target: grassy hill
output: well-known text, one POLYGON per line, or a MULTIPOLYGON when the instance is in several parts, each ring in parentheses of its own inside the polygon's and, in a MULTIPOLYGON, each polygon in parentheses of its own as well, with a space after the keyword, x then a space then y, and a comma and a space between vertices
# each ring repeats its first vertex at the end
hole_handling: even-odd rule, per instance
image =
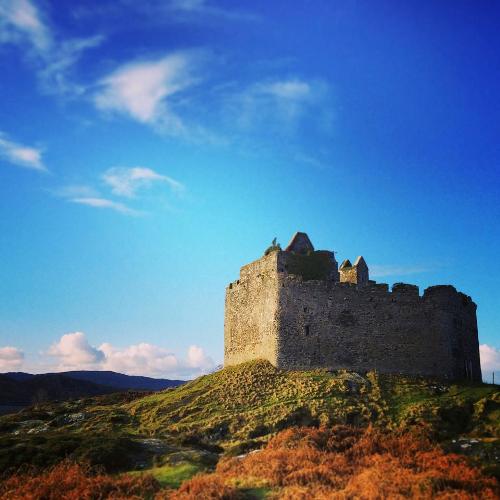
POLYGON ((236 456, 261 447, 280 430, 296 425, 316 426, 342 424, 365 428, 370 424, 380 428, 394 430, 411 427, 425 428, 426 434, 443 445, 445 449, 472 455, 493 472, 500 455, 499 443, 500 427, 500 392, 497 386, 482 384, 451 384, 433 380, 369 373, 363 376, 343 371, 331 373, 322 370, 306 371, 284 371, 276 369, 266 362, 251 362, 223 370, 197 379, 179 387, 148 395, 137 393, 123 393, 55 404, 44 404, 0 419, 0 471, 25 463, 46 466, 68 457, 103 465, 110 471, 150 470, 165 484, 178 485, 180 481, 199 470, 210 469, 223 456, 236 456))

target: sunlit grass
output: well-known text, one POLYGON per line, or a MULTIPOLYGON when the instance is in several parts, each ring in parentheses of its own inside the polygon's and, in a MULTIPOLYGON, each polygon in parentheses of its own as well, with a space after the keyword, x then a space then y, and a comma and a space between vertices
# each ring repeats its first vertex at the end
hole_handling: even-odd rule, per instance
POLYGON ((178 488, 182 482, 192 477, 203 469, 198 465, 190 463, 179 463, 181 464, 170 465, 166 465, 158 467, 152 467, 145 472, 141 471, 133 471, 129 474, 135 475, 150 474, 159 482, 162 487, 178 488))

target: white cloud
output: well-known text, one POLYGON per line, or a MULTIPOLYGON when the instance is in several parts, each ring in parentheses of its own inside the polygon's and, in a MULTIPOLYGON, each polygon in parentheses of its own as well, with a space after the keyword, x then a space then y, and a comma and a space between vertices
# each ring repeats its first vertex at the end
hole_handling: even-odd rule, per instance
POLYGON ((105 361, 103 365, 103 369, 136 375, 158 375, 170 373, 178 373, 180 370, 180 364, 176 356, 169 350, 147 343, 141 343, 136 345, 132 345, 121 349, 114 347, 110 344, 106 343, 100 346, 100 350, 105 354, 105 361))
POLYGON ((89 344, 84 333, 80 332, 64 334, 59 341, 53 344, 47 353, 57 359, 57 370, 82 369, 111 370, 132 375, 183 377, 191 377, 211 370, 215 366, 211 358, 207 356, 202 348, 194 345, 189 347, 186 360, 181 359, 168 349, 147 343, 141 343, 120 348, 108 343, 104 343, 97 348, 89 344))
POLYGON ((225 9, 210 4, 205 0, 172 0, 167 4, 161 1, 164 11, 168 14, 173 15, 179 20, 183 20, 183 16, 190 15, 192 20, 196 20, 193 16, 205 21, 209 18, 233 21, 241 20, 242 21, 255 21, 259 19, 256 15, 250 13, 237 10, 233 7, 225 9))
POLYGON ((41 171, 45 171, 47 170, 42 161, 42 152, 40 149, 20 144, 10 140, 0 131, 0 157, 4 158, 12 164, 22 167, 41 171))
POLYGON ((40 12, 36 6, 29 0, 2 0, 0 3, 0 42, 18 43, 27 40, 38 52, 45 52, 51 49, 53 41, 50 31, 43 20, 40 12))
POLYGON ((227 104, 233 115, 237 115, 237 123, 244 128, 268 129, 272 126, 274 133, 278 131, 291 132, 308 119, 308 123, 312 120, 313 125, 322 131, 329 131, 331 127, 332 115, 330 103, 330 93, 329 86, 322 80, 307 80, 296 78, 268 80, 255 83, 243 91, 228 99, 227 104))
POLYGON ((87 91, 85 86, 74 82, 70 76, 73 68, 76 64, 85 50, 99 46, 105 38, 101 34, 87 38, 73 39, 61 42, 55 51, 48 54, 44 57, 44 63, 38 71, 38 75, 41 85, 43 91, 49 94, 54 93, 74 95, 80 95, 87 91))
POLYGON ((392 276, 399 276, 417 274, 423 273, 431 271, 431 268, 425 266, 415 265, 379 265, 375 264, 369 266, 370 277, 378 278, 392 276))
POLYGON ((99 17, 107 20, 113 18, 113 28, 118 24, 129 26, 131 20, 150 26, 155 25, 165 26, 174 23, 202 23, 206 26, 209 22, 242 21, 256 21, 260 19, 258 15, 247 11, 239 10, 232 5, 226 8, 217 5, 217 0, 210 1, 204 0, 149 0, 145 3, 132 0, 116 0, 112 2, 100 2, 99 4, 75 6, 71 11, 74 18, 84 20, 99 17))
POLYGON ((48 350, 49 355, 58 359, 58 368, 62 370, 75 369, 95 369, 104 361, 105 357, 103 352, 91 346, 88 342, 84 333, 80 332, 76 332, 63 335, 58 342, 54 343, 48 350))
POLYGON ((206 371, 210 370, 214 368, 214 363, 212 359, 208 356, 206 354, 202 348, 195 345, 189 347, 187 355, 187 363, 188 367, 194 368, 199 370, 206 371))
POLYGON ((111 370, 130 374, 156 376, 170 376, 191 377, 212 370, 215 366, 213 360, 205 354, 204 350, 200 346, 193 345, 188 348, 187 359, 181 359, 168 349, 147 343, 142 343, 121 348, 114 347, 110 344, 105 343, 98 348, 105 354, 105 360, 103 364, 103 369, 111 370))
POLYGON ((79 94, 84 93, 85 87, 71 81, 70 74, 73 67, 85 50, 95 47, 101 44, 104 38, 100 35, 77 39, 59 40, 47 21, 47 16, 30 0, 0 0, 0 43, 7 43, 19 45, 23 49, 23 53, 34 68, 39 79, 42 91, 46 93, 79 94))
POLYGON ((172 108, 177 95, 192 85, 194 81, 192 75, 194 60, 188 53, 177 53, 157 60, 138 62, 124 65, 111 74, 100 81, 100 90, 94 97, 94 102, 98 109, 123 114, 142 123, 154 126, 169 134, 177 136, 187 133, 184 123, 172 108))
POLYGON ((261 93, 271 95, 279 99, 290 100, 302 100, 310 98, 312 95, 313 90, 310 84, 304 81, 293 79, 293 80, 270 82, 272 83, 261 84, 257 85, 256 90, 261 93))
POLYGON ((0 372, 12 371, 17 370, 22 366, 24 359, 24 353, 20 350, 14 347, 7 346, 0 348, 0 372))
POLYGON ((125 205, 125 204, 104 198, 98 197, 78 197, 74 198, 70 198, 67 200, 73 203, 80 204, 88 206, 95 208, 105 209, 109 209, 123 214, 136 216, 142 214, 139 211, 132 209, 125 205))
POLYGON ((294 155, 293 160, 303 164, 305 164, 312 167, 320 169, 324 169, 328 167, 327 166, 323 161, 319 160, 316 158, 305 154, 299 153, 294 155))
POLYGON ((100 196, 96 190, 90 186, 83 184, 73 184, 69 185, 63 186, 56 189, 52 190, 52 193, 57 196, 65 198, 95 198, 100 196))
POLYGON ((481 344, 479 349, 480 349, 481 368, 484 377, 488 379, 493 371, 498 372, 500 371, 500 349, 486 344, 481 344))
MULTIPOLYGON (((155 184, 168 186, 174 192, 179 193, 184 190, 184 186, 179 182, 170 177, 160 174, 149 168, 145 167, 115 167, 108 170, 101 176, 106 186, 111 189, 111 194, 130 198, 134 198, 138 192, 143 189, 150 188, 155 184)), ((57 196, 64 198, 69 202, 100 209, 109 209, 126 215, 135 216, 145 215, 145 212, 134 209, 123 203, 102 195, 95 189, 87 185, 68 185, 52 191, 57 196)))
POLYGON ((106 184, 110 186, 113 194, 128 197, 134 197, 137 191, 142 188, 149 188, 155 183, 162 183, 167 185, 174 191, 178 192, 183 190, 183 185, 170 177, 160 174, 149 168, 143 167, 134 167, 130 168, 120 167, 115 167, 106 171, 103 175, 103 179, 106 184))
POLYGON ((170 4, 170 8, 175 9, 187 11, 198 11, 206 6, 206 0, 171 0, 170 4))
POLYGON ((104 197, 95 189, 87 185, 67 185, 51 191, 55 195, 61 197, 72 203, 89 206, 89 207, 101 209, 109 209, 126 215, 135 216, 143 215, 143 213, 137 210, 135 210, 122 203, 104 197))

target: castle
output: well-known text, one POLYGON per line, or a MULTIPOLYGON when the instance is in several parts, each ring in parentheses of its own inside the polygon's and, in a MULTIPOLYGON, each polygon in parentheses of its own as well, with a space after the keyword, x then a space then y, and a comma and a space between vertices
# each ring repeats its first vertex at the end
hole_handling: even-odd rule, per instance
POLYGON ((362 256, 353 263, 346 259, 339 268, 333 251, 315 251, 307 235, 299 232, 295 234, 284 251, 274 242, 263 257, 241 268, 239 279, 226 287, 224 335, 225 339, 224 364, 228 366, 255 359, 266 359, 276 367, 288 369, 346 369, 362 372, 373 370, 381 372, 481 381, 476 306, 469 296, 459 292, 452 286, 430 286, 420 297, 417 285, 395 283, 390 291, 387 284, 379 284, 369 278, 369 269, 362 256))

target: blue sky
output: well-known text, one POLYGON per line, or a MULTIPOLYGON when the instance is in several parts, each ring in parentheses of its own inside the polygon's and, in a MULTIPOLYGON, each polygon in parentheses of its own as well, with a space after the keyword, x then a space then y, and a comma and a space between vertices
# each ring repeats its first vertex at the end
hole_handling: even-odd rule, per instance
POLYGON ((335 250, 339 260, 363 254, 376 280, 391 283, 401 281, 427 285, 450 283, 476 300, 484 371, 500 370, 500 335, 498 274, 500 163, 500 60, 499 5, 495 2, 252 1, 246 2, 208 0, 63 2, 26 0, 0 0, 0 238, 0 370, 44 371, 71 368, 101 368, 159 376, 193 376, 222 361, 224 287, 237 276, 240 266, 259 257, 275 235, 283 245, 296 230, 307 231, 316 247, 335 250))

